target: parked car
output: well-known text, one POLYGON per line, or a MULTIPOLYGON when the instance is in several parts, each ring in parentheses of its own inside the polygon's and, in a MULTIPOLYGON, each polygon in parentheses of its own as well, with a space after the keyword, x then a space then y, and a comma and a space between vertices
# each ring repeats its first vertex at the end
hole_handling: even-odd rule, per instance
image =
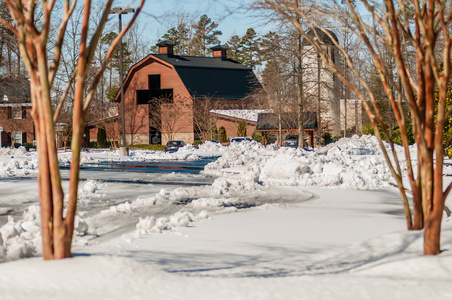
POLYGON ((231 137, 230 143, 238 142, 247 141, 251 141, 251 139, 247 137, 233 137, 232 139, 231 137))
POLYGON ((183 141, 177 140, 173 140, 175 141, 171 141, 167 142, 165 149, 165 152, 175 152, 179 150, 179 148, 185 146, 185 143, 183 141))
POLYGON ((282 143, 282 146, 287 147, 298 147, 298 135, 287 135, 282 143))
MULTIPOLYGON (((287 147, 293 147, 297 148, 298 146, 298 135, 287 135, 282 143, 282 146, 287 147)), ((303 147, 306 148, 308 147, 308 144, 307 139, 305 139, 303 147)))

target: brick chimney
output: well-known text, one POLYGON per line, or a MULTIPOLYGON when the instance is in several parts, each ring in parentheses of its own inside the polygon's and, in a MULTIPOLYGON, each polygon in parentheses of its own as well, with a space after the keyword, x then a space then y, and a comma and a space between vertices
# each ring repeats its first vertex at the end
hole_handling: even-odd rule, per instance
POLYGON ((215 46, 210 48, 213 52, 213 57, 219 57, 224 60, 228 59, 227 58, 227 50, 230 48, 224 45, 217 45, 215 46))
POLYGON ((175 44, 168 41, 164 41, 157 44, 155 45, 159 47, 158 52, 159 50, 159 54, 166 54, 169 56, 170 56, 174 55, 173 48, 175 45, 175 44))

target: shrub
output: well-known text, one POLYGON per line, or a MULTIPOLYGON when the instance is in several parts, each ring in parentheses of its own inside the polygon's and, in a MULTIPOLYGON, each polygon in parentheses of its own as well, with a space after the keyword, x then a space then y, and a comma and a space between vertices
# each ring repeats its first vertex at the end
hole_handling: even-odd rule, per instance
POLYGON ((219 135, 216 125, 213 125, 209 134, 210 139, 213 140, 218 140, 218 133, 219 135))
POLYGON ((148 145, 149 144, 144 144, 142 145, 131 145, 130 148, 135 149, 144 149, 158 151, 164 151, 165 149, 165 145, 156 144, 152 144, 148 145))
POLYGON ((226 131, 224 126, 221 126, 218 131, 218 139, 220 143, 227 143, 229 141, 227 137, 226 131))
POLYGON ((202 142, 201 140, 195 140, 193 145, 194 145, 195 148, 198 148, 199 144, 203 143, 202 142))
POLYGON ((257 141, 261 143, 262 143, 262 135, 256 131, 254 131, 252 135, 252 139, 257 141))
POLYGON ((238 124, 237 132, 237 136, 243 137, 247 136, 246 128, 246 124, 245 121, 240 121, 238 124))
POLYGON ((335 141, 334 140, 332 137, 331 133, 327 132, 325 133, 324 133, 322 137, 323 139, 323 146, 327 145, 335 141))

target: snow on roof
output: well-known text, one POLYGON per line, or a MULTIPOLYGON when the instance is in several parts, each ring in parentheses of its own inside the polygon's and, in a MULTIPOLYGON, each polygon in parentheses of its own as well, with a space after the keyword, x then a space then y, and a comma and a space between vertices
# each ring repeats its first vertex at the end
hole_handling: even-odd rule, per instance
POLYGON ((273 111, 271 110, 260 109, 252 110, 242 110, 236 109, 238 110, 212 110, 209 112, 224 116, 236 118, 254 122, 257 122, 259 113, 268 113, 273 111))

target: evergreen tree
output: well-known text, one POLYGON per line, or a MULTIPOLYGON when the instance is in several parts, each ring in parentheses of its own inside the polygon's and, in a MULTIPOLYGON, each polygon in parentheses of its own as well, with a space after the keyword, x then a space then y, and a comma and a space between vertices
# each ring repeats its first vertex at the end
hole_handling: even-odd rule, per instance
POLYGON ((227 51, 229 57, 237 61, 238 61, 239 52, 241 51, 241 46, 240 41, 241 43, 241 38, 237 35, 233 35, 228 41, 226 44, 229 48, 227 51))
MULTIPOLYGON (((110 76, 109 81, 109 88, 112 88, 112 82, 113 70, 117 70, 119 75, 119 73, 120 48, 118 47, 114 50, 111 61, 107 68, 109 71, 110 76)), ((134 61, 131 60, 131 52, 129 51, 127 43, 123 42, 122 44, 123 56, 123 71, 125 75, 134 61)), ((106 34, 102 38, 101 43, 105 45, 110 45, 117 35, 114 31, 106 34)))
POLYGON ((219 142, 224 143, 228 142, 228 140, 225 127, 224 126, 220 126, 218 132, 218 138, 219 142))
POLYGON ((107 99, 111 101, 115 98, 118 93, 120 89, 120 87, 115 85, 113 85, 108 91, 106 95, 107 99))
POLYGON ((105 129, 101 128, 98 128, 97 137, 97 147, 100 148, 105 148, 107 144, 107 135, 105 129))
POLYGON ((212 21, 208 16, 204 14, 200 18, 198 22, 193 26, 194 32, 193 38, 191 42, 190 52, 189 55, 202 56, 206 56, 210 50, 209 51, 209 46, 220 44, 218 37, 222 35, 222 31, 216 30, 218 24, 212 21))
MULTIPOLYGON (((190 35, 190 29, 186 23, 180 22, 177 26, 170 28, 159 40, 158 38, 158 43, 165 41, 168 41, 175 44, 174 49, 174 53, 180 55, 187 55, 189 51, 190 35)), ((158 53, 158 47, 154 45, 150 49, 152 53, 158 53)))
POLYGON ((246 66, 251 67, 249 68, 254 68, 262 63, 260 56, 260 40, 257 36, 256 31, 252 28, 248 28, 245 35, 241 37, 240 44, 240 50, 238 51, 237 60, 246 66))
POLYGON ((216 124, 214 124, 211 129, 210 132, 210 139, 213 140, 218 140, 218 138, 219 132, 218 132, 216 124))
POLYGON ((237 136, 246 137, 247 135, 246 129, 246 125, 245 121, 240 121, 238 124, 237 132, 237 136))

